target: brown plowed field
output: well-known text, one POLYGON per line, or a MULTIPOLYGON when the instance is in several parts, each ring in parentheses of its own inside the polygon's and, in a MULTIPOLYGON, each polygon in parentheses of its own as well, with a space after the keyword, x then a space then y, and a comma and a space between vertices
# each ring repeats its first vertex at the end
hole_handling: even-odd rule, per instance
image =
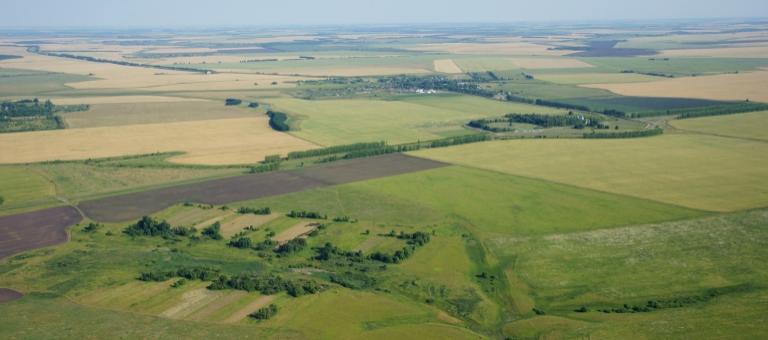
POLYGON ((67 238, 65 228, 83 220, 80 214, 74 207, 64 206, 26 213, 0 217, 0 259, 8 256, 28 250, 50 246, 65 242, 67 238))

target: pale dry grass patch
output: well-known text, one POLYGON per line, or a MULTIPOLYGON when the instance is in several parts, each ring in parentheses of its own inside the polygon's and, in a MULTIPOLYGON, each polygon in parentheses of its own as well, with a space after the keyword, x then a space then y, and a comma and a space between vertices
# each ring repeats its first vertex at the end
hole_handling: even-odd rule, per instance
POLYGON ((286 242, 305 235, 313 231, 317 227, 318 223, 314 222, 302 221, 278 234, 274 237, 272 239, 280 244, 282 244, 286 242))
POLYGON ((234 218, 222 223, 221 224, 221 232, 223 236, 228 238, 249 226, 258 227, 267 223, 279 217, 279 214, 260 215, 250 214, 246 214, 244 215, 239 215, 234 218))
POLYGON ((274 295, 267 295, 265 296, 261 296, 243 308, 234 313, 228 317, 223 321, 226 323, 234 323, 239 321, 261 308, 265 307, 273 301, 274 301, 275 297, 274 295))

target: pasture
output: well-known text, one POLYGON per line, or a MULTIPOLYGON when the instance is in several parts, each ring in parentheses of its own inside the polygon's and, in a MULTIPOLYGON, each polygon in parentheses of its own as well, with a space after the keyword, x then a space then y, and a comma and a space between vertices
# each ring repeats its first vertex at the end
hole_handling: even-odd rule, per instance
POLYGON ((768 206, 768 197, 765 190, 768 186, 768 165, 762 155, 766 150, 766 145, 762 142, 698 135, 683 135, 675 134, 649 138, 595 141, 591 140, 523 140, 490 142, 439 149, 416 151, 414 155, 447 162, 551 181, 597 190, 631 196, 698 209, 716 211, 733 211, 768 206))

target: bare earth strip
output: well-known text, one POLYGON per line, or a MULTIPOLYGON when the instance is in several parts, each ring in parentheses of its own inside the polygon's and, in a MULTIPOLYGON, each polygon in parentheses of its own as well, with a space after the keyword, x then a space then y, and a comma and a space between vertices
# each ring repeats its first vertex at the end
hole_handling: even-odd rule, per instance
POLYGON ((224 322, 229 323, 234 323, 239 321, 261 308, 266 306, 274 300, 275 296, 270 295, 268 296, 262 296, 257 299, 245 307, 228 317, 224 322))
POLYGON ((317 226, 317 222, 311 222, 303 221, 285 230, 273 238, 274 241, 278 242, 278 244, 282 244, 286 242, 305 235, 313 231, 317 226))
POLYGON ((455 64, 453 60, 449 59, 441 59, 439 60, 434 60, 433 62, 435 71, 445 73, 453 74, 462 73, 462 70, 455 64))
POLYGON ((77 210, 69 206, 46 209, 39 211, 14 215, 0 217, 0 259, 8 256, 25 251, 63 243, 67 240, 66 228, 81 221, 82 217, 77 210))
POLYGON ((753 101, 768 102, 768 71, 744 72, 743 73, 679 78, 656 81, 637 83, 607 84, 599 84, 581 85, 585 87, 605 89, 622 95, 631 96, 675 97, 723 100, 735 100, 742 101, 748 99, 753 101))
POLYGON ((224 204, 283 194, 325 186, 334 185, 425 170, 446 166, 445 163, 418 158, 400 154, 391 154, 382 156, 343 161, 296 170, 247 175, 170 187, 82 202, 79 206, 86 215, 95 220, 106 222, 116 222, 132 220, 161 210, 181 202, 191 202, 207 204, 224 204))

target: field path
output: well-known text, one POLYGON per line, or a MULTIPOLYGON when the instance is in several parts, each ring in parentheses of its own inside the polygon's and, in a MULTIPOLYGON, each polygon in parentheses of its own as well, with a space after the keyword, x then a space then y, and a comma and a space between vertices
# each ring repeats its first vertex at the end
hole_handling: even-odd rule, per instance
POLYGON ((234 323, 239 321, 243 319, 260 308, 265 307, 275 299, 275 295, 269 295, 265 296, 261 296, 249 304, 233 314, 223 321, 226 323, 234 323))

